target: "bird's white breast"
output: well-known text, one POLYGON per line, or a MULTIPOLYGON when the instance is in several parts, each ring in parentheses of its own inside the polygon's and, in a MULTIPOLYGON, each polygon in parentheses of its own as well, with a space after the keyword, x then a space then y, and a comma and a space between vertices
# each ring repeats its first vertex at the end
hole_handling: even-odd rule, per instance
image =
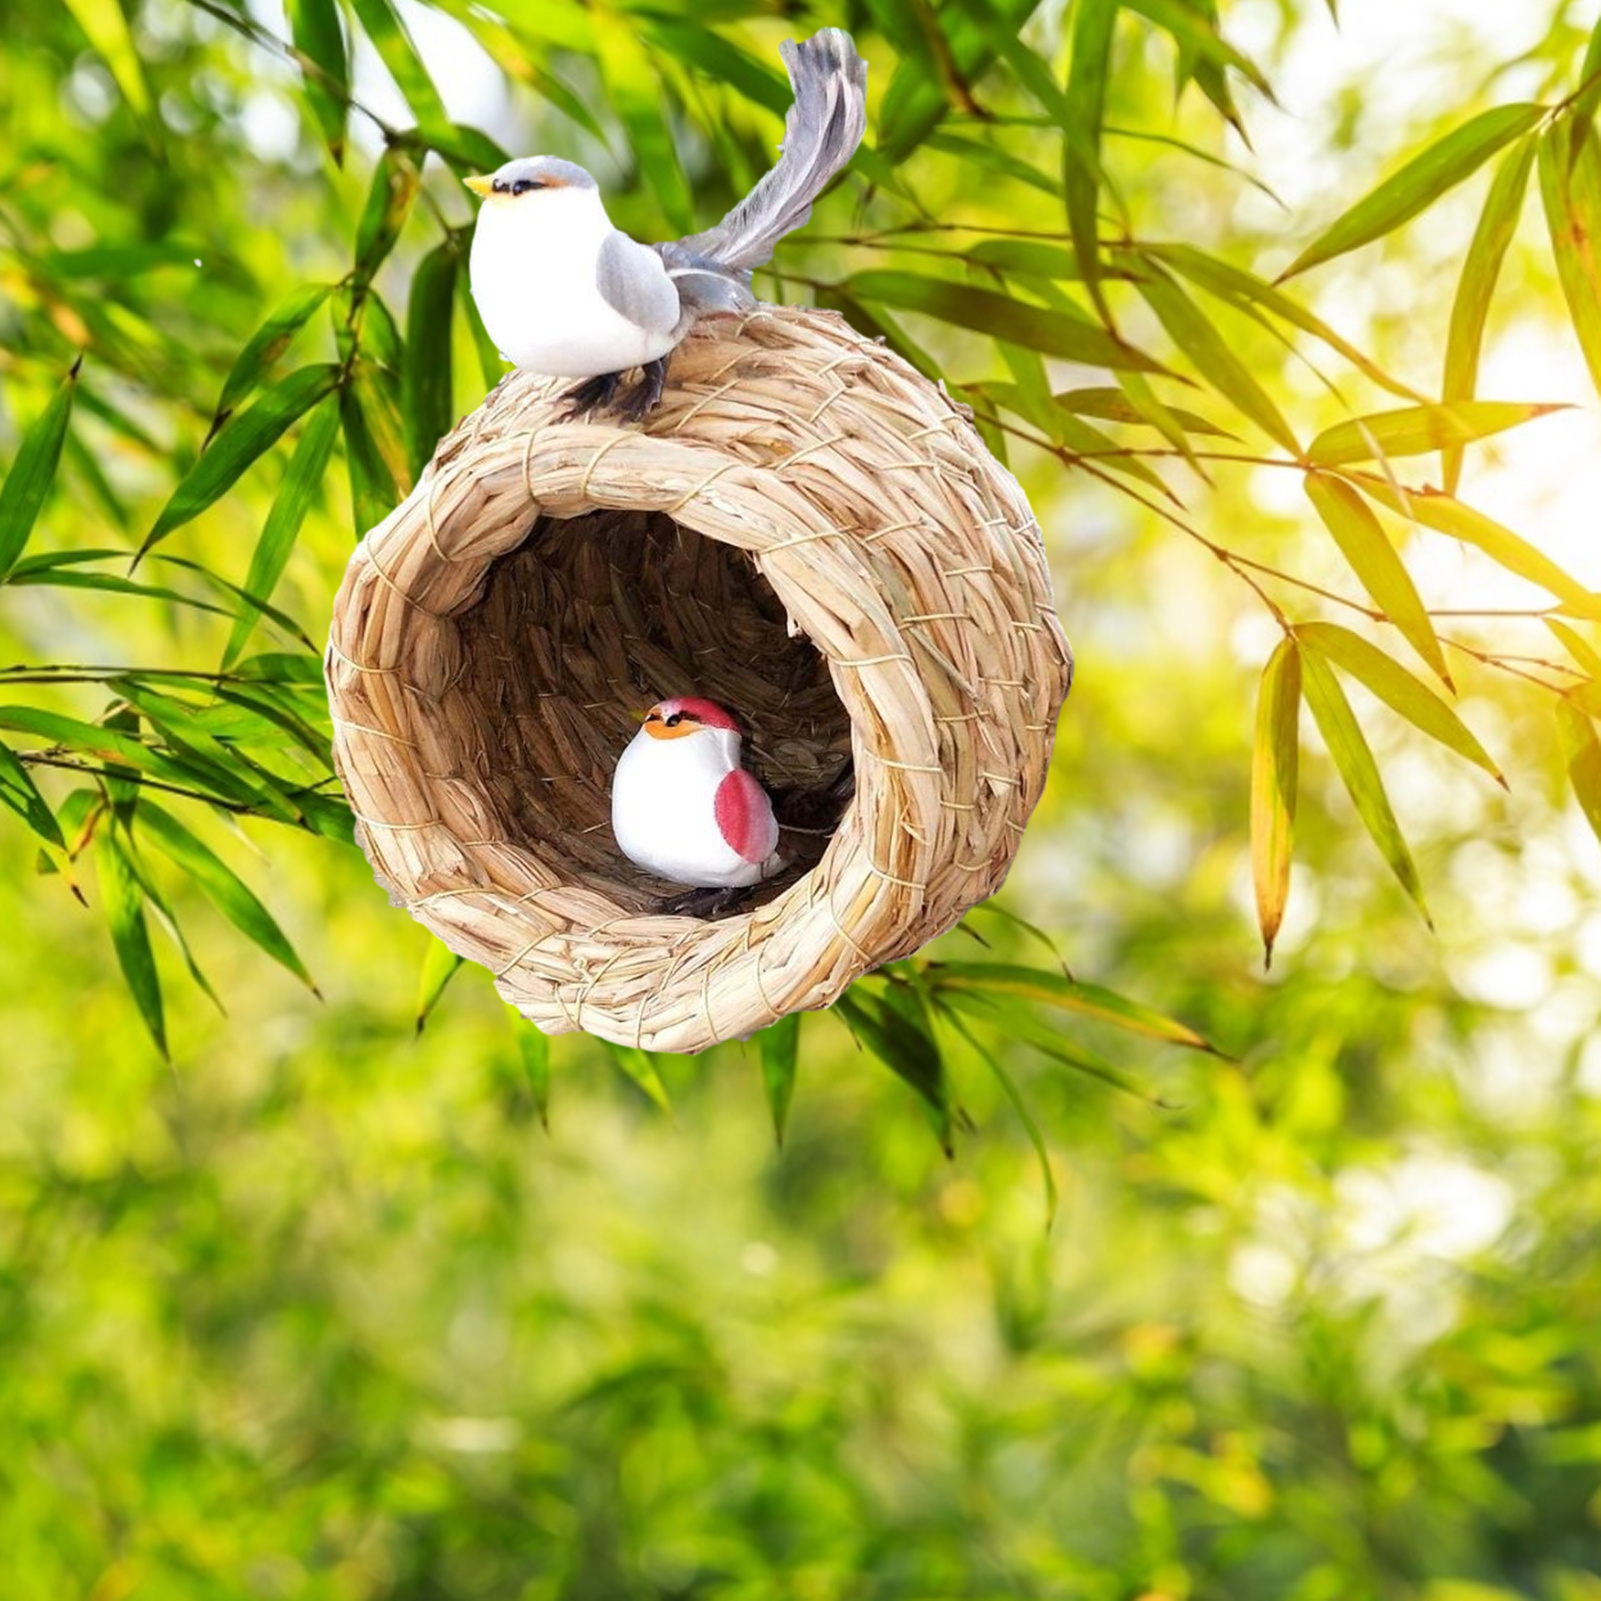
POLYGON ((664 878, 697 887, 737 887, 761 881, 763 864, 748 862, 725 841, 716 819, 716 791, 739 761, 737 738, 708 728, 682 739, 657 739, 641 730, 619 758, 612 789, 612 827, 620 849, 635 863, 664 878))
POLYGON ((596 283, 599 249, 613 228, 596 191, 574 188, 540 192, 511 200, 491 199, 481 207, 469 261, 471 290, 486 329, 504 356, 517 366, 552 375, 582 378, 632 368, 666 354, 674 344, 670 334, 654 333, 625 319, 602 299, 596 283))

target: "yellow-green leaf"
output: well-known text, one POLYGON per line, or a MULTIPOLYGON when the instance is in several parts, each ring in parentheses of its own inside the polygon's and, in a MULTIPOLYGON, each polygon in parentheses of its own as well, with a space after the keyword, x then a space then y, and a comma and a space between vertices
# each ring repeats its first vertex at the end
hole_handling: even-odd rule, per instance
POLYGON ((306 101, 335 163, 342 164, 350 95, 348 56, 337 0, 285 0, 293 44, 300 55, 306 101))
POLYGON ((1540 188, 1559 277, 1574 329, 1595 385, 1601 391, 1601 241, 1601 146, 1593 125, 1572 131, 1559 121, 1547 129, 1540 142, 1539 159, 1540 188))
POLYGON ((1338 466, 1366 460, 1408 456, 1470 444, 1565 407, 1549 403, 1480 402, 1417 405, 1350 419, 1326 429, 1313 440, 1307 458, 1319 466, 1338 466))
POLYGON ((1273 947, 1283 920, 1289 888, 1298 787, 1299 753, 1298 715, 1301 696, 1301 662, 1296 643, 1288 638, 1280 642, 1266 664, 1259 687, 1251 773, 1250 835, 1254 886, 1259 924, 1264 944, 1265 964, 1270 967, 1273 947))
POLYGON ((421 1033, 451 980, 463 965, 463 959, 437 938, 431 938, 425 952, 419 975, 414 1017, 416 1032, 421 1033))
POLYGON ((1340 625, 1322 621, 1298 625, 1295 636, 1305 648, 1313 649, 1362 683, 1369 691, 1421 731, 1475 765, 1507 788, 1503 773, 1454 710, 1429 687, 1370 642, 1340 625))
POLYGON ((402 407, 410 468, 413 478, 418 477, 453 420, 452 319, 453 293, 459 258, 454 240, 448 240, 423 258, 412 278, 407 311, 407 335, 402 358, 402 407))
POLYGON ((345 439, 355 533, 358 538, 387 517, 408 491, 410 484, 403 424, 392 396, 369 362, 358 361, 352 381, 340 393, 340 413, 345 439))
POLYGON ((1410 575, 1376 515, 1351 485, 1327 474, 1308 473, 1304 481, 1306 493, 1356 575, 1385 616, 1445 683, 1452 684, 1442 649, 1431 620, 1410 575))
POLYGON ((55 476, 68 429, 79 369, 76 363, 24 435, 16 455, 0 487, 0 582, 4 581, 25 548, 55 476))
MULTIPOLYGON (((1486 320, 1501 267, 1516 230, 1537 149, 1537 141, 1525 137, 1509 151, 1497 169, 1464 262, 1452 308, 1441 396, 1447 404, 1473 400, 1476 390, 1478 369, 1486 320)), ((1444 487, 1454 494, 1460 475, 1463 453, 1460 445, 1447 446, 1442 455, 1444 487)))
POLYGON ((1069 232, 1084 281, 1109 327, 1111 320, 1101 287, 1097 205, 1101 173, 1099 155, 1112 42, 1118 10, 1117 0, 1076 0, 1070 13, 1071 53, 1066 83, 1065 116, 1062 129, 1064 195, 1069 232))
POLYGON ((1301 652, 1303 693, 1336 768, 1367 831, 1402 886, 1432 928, 1419 874, 1396 821, 1376 762, 1345 695, 1329 665, 1316 653, 1301 652))
POLYGON ((1601 839, 1601 745, 1591 718, 1569 700, 1559 699, 1556 710, 1560 739, 1572 789, 1592 829, 1601 839))
POLYGON ((760 1032, 757 1038, 763 1082, 772 1119, 777 1145, 782 1145, 797 1072, 801 1014, 796 1013, 780 1019, 760 1032))
POLYGON ((1543 620, 1546 626, 1564 646, 1596 685, 1601 685, 1601 653, 1569 625, 1554 617, 1547 616, 1543 620))
POLYGON ((117 960, 149 1033, 163 1057, 169 1056, 161 988, 143 908, 145 893, 125 848, 114 830, 103 831, 94 853, 104 910, 117 960))
POLYGON ((1508 143, 1533 129, 1546 113, 1539 104, 1513 104, 1483 112, 1434 143, 1359 202, 1306 248, 1280 277, 1281 281, 1375 240, 1399 228, 1469 176, 1508 143))
POLYGON ((286 350, 295 336, 332 292, 333 285, 312 284, 299 287, 268 316, 235 359, 217 403, 214 430, 222 425, 234 409, 259 385, 286 350))
POLYGON ((548 1131, 551 1078, 551 1051, 548 1037, 535 1026, 522 1018, 515 1008, 511 1008, 519 1059, 541 1125, 548 1131))
POLYGON ((151 101, 142 66, 136 50, 126 15, 119 0, 66 0, 66 5, 95 50, 105 61, 123 95, 133 109, 143 117, 148 117, 151 111, 151 101))

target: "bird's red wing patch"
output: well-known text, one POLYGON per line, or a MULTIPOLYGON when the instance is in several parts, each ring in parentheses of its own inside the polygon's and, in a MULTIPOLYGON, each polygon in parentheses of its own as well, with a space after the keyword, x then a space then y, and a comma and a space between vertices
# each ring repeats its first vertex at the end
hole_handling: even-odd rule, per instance
POLYGON ((762 862, 776 846, 776 828, 769 799, 759 782, 749 772, 737 767, 723 779, 715 794, 715 816, 721 834, 730 847, 747 862, 762 862))

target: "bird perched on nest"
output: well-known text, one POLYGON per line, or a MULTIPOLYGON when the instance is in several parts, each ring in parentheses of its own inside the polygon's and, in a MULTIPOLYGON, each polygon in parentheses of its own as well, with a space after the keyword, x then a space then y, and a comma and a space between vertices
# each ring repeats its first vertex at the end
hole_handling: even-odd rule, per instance
POLYGON ((814 200, 854 153, 865 131, 865 65, 845 31, 828 27, 800 44, 787 40, 780 48, 794 93, 778 164, 710 231, 645 247, 611 225, 592 175, 574 163, 547 156, 523 157, 466 182, 483 200, 469 262, 471 290, 486 328, 508 361, 536 372, 585 380, 565 394, 572 413, 582 414, 611 400, 625 371, 642 367, 642 380, 623 405, 624 415, 636 421, 657 404, 669 354, 704 313, 752 308, 751 270, 769 261, 780 237, 806 223, 814 200))
POLYGON ((741 731, 735 719, 718 704, 693 696, 662 700, 646 713, 641 727, 618 761, 612 789, 612 827, 618 846, 631 861, 661 878, 723 895, 682 897, 667 904, 669 909, 702 912, 739 898, 736 893, 775 875, 788 864, 778 851, 779 825, 769 795, 741 762, 741 731))

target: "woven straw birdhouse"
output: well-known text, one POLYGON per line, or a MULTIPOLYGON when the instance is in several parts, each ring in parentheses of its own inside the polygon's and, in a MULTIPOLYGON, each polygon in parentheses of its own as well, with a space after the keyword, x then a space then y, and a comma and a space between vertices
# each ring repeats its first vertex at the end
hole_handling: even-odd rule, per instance
POLYGON ((693 1051, 835 999, 856 976, 923 946, 1001 885, 1041 790, 1073 662, 1054 610, 1039 529, 1017 484, 942 390, 831 312, 767 308, 705 319, 673 355, 664 399, 641 428, 602 416, 564 421, 560 381, 514 372, 445 440, 409 498, 359 544, 336 600, 326 660, 336 762, 379 884, 456 952, 490 969, 504 998, 547 1032, 576 1029, 652 1050, 693 1051), (746 728, 745 761, 772 792, 841 798, 817 829, 815 858, 716 919, 662 913, 675 888, 648 877, 618 852, 608 822, 611 774, 646 705, 689 692, 730 706, 746 728))

